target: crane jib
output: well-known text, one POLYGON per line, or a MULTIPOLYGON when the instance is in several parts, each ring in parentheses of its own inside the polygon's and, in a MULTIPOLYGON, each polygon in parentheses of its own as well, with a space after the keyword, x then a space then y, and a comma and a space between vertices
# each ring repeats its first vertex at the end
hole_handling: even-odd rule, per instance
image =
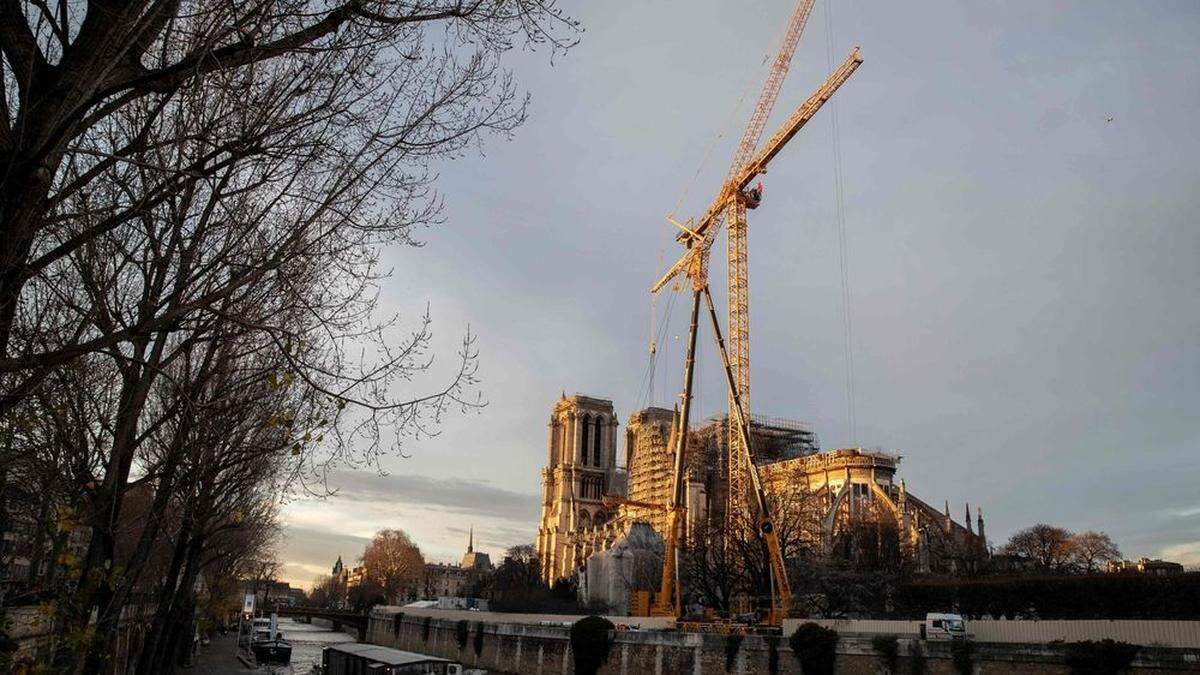
POLYGON ((771 138, 766 145, 745 167, 735 178, 725 183, 719 195, 710 205, 705 214, 691 231, 682 236, 687 243, 694 244, 693 235, 701 237, 699 246, 693 246, 652 285, 651 292, 656 293, 676 276, 687 269, 695 255, 705 255, 713 242, 719 222, 713 222, 745 186, 757 176, 766 170, 767 165, 798 132, 849 78, 863 61, 856 47, 819 89, 802 104, 771 138))

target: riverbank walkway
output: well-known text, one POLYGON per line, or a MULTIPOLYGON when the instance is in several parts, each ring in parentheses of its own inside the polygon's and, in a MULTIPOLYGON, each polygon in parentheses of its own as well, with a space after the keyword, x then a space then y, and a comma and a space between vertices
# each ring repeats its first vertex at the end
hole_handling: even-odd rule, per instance
POLYGON ((236 654, 237 635, 233 632, 223 636, 213 634, 210 645, 200 647, 195 663, 191 668, 181 668, 178 672, 190 675, 246 675, 255 671, 247 667, 238 660, 236 654))

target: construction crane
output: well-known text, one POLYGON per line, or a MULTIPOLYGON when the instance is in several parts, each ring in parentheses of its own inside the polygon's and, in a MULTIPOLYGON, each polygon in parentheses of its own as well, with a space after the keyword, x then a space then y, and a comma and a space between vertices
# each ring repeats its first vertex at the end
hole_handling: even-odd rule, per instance
POLYGON ((813 0, 798 0, 785 31, 783 41, 719 193, 698 221, 670 221, 682 231, 677 239, 688 250, 650 289, 654 294, 681 273, 691 281, 693 294, 679 425, 675 440, 673 484, 667 511, 663 577, 651 614, 678 617, 681 613, 681 593, 678 582, 680 528, 683 521, 683 464, 686 453, 700 296, 704 296, 727 381, 729 412, 727 517, 740 509, 747 492, 752 493, 757 507, 758 531, 766 542, 771 561, 771 609, 764 623, 780 626, 790 604, 790 589, 781 549, 758 471, 753 462, 750 442, 748 296, 746 233, 746 210, 758 207, 762 197, 761 188, 748 189, 750 182, 766 171, 768 164, 854 72, 862 62, 857 46, 823 84, 789 118, 761 149, 756 148, 813 5, 813 0), (728 311, 731 342, 727 351, 708 285, 708 258, 717 234, 724 222, 728 222, 728 311))

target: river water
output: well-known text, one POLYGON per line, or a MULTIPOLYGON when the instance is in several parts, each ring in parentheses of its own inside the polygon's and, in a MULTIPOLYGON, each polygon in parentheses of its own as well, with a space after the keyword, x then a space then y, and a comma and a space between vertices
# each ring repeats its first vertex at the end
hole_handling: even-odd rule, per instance
MULTIPOLYGON (((348 633, 333 631, 329 623, 319 619, 314 619, 312 624, 303 623, 293 619, 280 617, 279 622, 279 630, 284 634, 284 638, 292 644, 291 673, 298 675, 305 675, 310 672, 312 664, 319 664, 321 659, 321 651, 324 646, 337 643, 356 642, 356 636, 348 633)), ((278 672, 282 675, 289 672, 285 669, 278 672)))

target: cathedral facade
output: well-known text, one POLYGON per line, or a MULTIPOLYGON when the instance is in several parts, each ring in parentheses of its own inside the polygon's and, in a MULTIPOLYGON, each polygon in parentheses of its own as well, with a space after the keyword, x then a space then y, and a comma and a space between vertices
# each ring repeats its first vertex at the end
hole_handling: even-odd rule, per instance
MULTIPOLYGON (((958 573, 972 570, 988 553, 982 514, 977 508, 975 524, 968 505, 963 523, 952 520, 948 504, 940 511, 912 494, 896 476, 900 457, 883 451, 854 448, 821 452, 816 435, 802 423, 754 416, 750 424, 754 459, 769 497, 778 504, 777 518, 791 518, 793 529, 805 532, 814 547, 827 556, 854 557, 853 532, 866 522, 895 531, 899 557, 917 573, 958 573)), ((551 585, 557 580, 578 578, 592 556, 608 550, 628 535, 634 523, 645 523, 661 535, 671 488, 675 435, 679 432, 677 411, 652 407, 632 413, 625 430, 624 466, 617 465, 617 418, 611 400, 579 395, 563 396, 554 406, 549 421, 547 464, 543 471, 542 509, 537 544, 544 581, 551 585)), ((686 529, 690 536, 707 524, 724 523, 731 502, 727 487, 727 418, 718 415, 688 430, 688 453, 684 461, 686 529)))
POLYGON ((548 582, 574 576, 585 553, 591 552, 582 540, 581 533, 602 531, 612 512, 604 506, 604 495, 621 495, 625 493, 624 472, 618 472, 616 460, 616 435, 618 423, 611 400, 580 395, 564 396, 554 404, 548 425, 547 463, 542 472, 543 480, 541 522, 538 532, 537 547, 542 566, 542 577, 548 582))

